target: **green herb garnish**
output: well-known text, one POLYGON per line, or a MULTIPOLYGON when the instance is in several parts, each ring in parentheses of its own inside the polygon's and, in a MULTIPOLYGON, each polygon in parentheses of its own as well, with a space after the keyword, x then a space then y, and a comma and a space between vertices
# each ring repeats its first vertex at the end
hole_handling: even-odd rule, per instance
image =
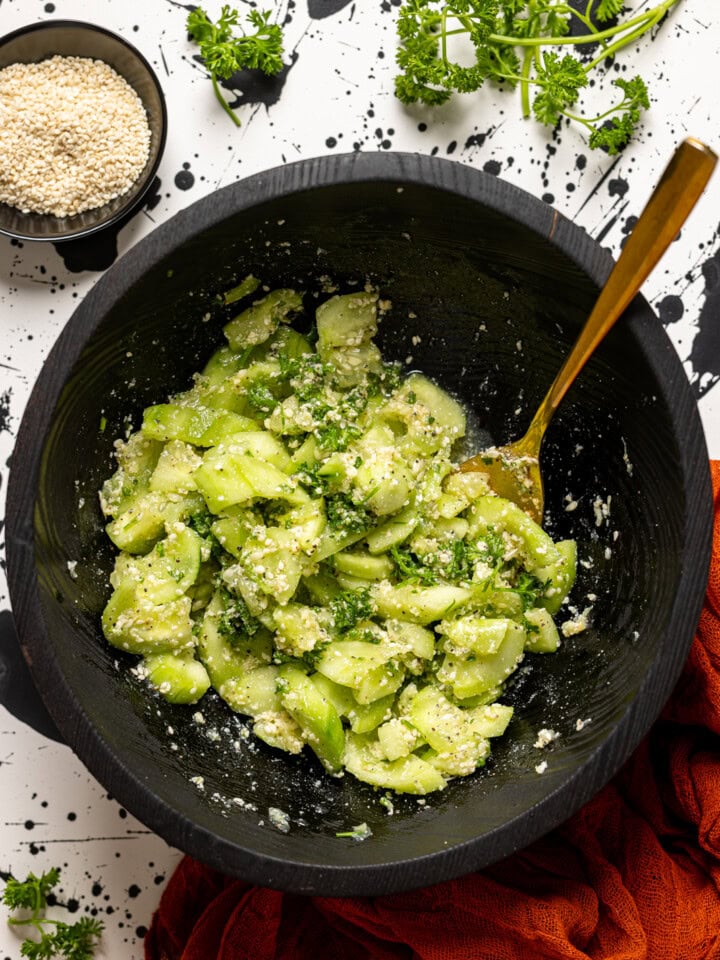
POLYGON ((565 0, 406 0, 399 11, 397 64, 402 72, 395 78, 395 93, 404 104, 419 101, 432 105, 444 103, 455 92, 467 93, 478 90, 486 80, 520 87, 523 116, 554 126, 563 118, 581 124, 589 134, 589 146, 615 154, 630 141, 640 119, 641 111, 649 107, 648 90, 640 75, 627 80, 616 78, 612 82, 622 93, 622 97, 597 115, 587 117, 574 109, 582 89, 595 83, 594 69, 656 27, 679 0, 666 0, 621 18, 624 0, 591 0, 572 6, 565 0), (459 39, 468 40, 474 52, 474 62, 461 64, 462 54, 454 52, 459 39), (581 29, 571 35, 572 25, 581 29))
POLYGON ((334 495, 326 498, 326 512, 328 525, 333 530, 346 534, 362 532, 370 527, 372 523, 372 518, 369 512, 361 505, 355 504, 349 496, 342 494, 334 495))
POLYGON ((272 392, 267 382, 261 381, 254 381, 248 388, 245 395, 248 402, 253 409, 260 413, 269 414, 273 411, 279 402, 272 392))
POLYGON ((430 564, 407 548, 402 546, 394 546, 389 551, 396 568, 398 579, 402 582, 432 585, 437 583, 437 574, 430 564))
POLYGON ((364 822, 355 826, 350 831, 336 832, 336 837, 341 838, 349 838, 357 841, 361 841, 366 839, 372 835, 372 831, 368 825, 364 822))
POLYGON ((261 627, 260 621, 251 614, 246 604, 242 598, 234 596, 227 591, 223 591, 223 597, 225 601, 225 608, 218 621, 218 630, 221 635, 227 638, 231 645, 235 639, 254 635, 261 627))
POLYGON ((210 75, 216 97, 236 125, 240 126, 241 122, 221 93, 218 80, 225 80, 241 69, 258 69, 270 75, 279 73, 283 67, 283 41, 282 30, 278 25, 269 23, 272 11, 261 12, 252 8, 246 13, 246 23, 255 31, 239 35, 234 35, 234 28, 238 25, 240 13, 224 4, 217 22, 211 21, 201 6, 189 12, 187 19, 187 29, 192 38, 199 44, 201 56, 210 75))
POLYGON ((340 632, 344 632, 353 628, 358 622, 370 618, 374 612, 374 607, 368 588, 358 590, 345 590, 338 594, 329 604, 335 628, 340 632))
POLYGON ((548 586, 548 581, 542 581, 534 575, 526 571, 521 571, 518 575, 513 590, 519 594, 523 603, 523 610, 525 611, 538 605, 538 600, 544 593, 548 586))
POLYGON ((102 921, 86 916, 71 925, 63 921, 45 918, 44 914, 50 892, 59 882, 60 868, 53 868, 37 877, 33 872, 29 873, 24 881, 18 881, 12 875, 8 877, 2 896, 3 903, 12 910, 30 911, 28 916, 8 918, 8 924, 15 926, 28 926, 33 928, 40 939, 25 939, 21 946, 20 955, 31 960, 50 960, 55 957, 62 957, 66 960, 91 960, 97 941, 103 930, 102 921))

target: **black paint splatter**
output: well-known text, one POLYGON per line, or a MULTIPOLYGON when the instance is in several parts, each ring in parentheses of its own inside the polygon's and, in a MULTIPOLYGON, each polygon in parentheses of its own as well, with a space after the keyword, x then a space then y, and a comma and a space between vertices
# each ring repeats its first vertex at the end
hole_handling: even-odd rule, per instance
POLYGON ((11 391, 9 389, 0 394, 0 432, 10 432, 10 403, 11 391))
POLYGON ((194 175, 190 170, 190 164, 186 162, 183 165, 183 169, 177 173, 174 179, 175 186, 179 189, 184 191, 190 189, 194 185, 195 179, 194 175))
POLYGON ((501 163, 496 160, 490 159, 483 164, 483 169, 485 172, 495 176, 499 175, 501 171, 501 163))
POLYGON ((0 612, 0 701, 12 715, 42 735, 59 742, 64 742, 35 689, 30 673, 22 654, 12 615, 9 610, 0 612))
POLYGON ((657 305, 657 311, 660 320, 665 326, 678 321, 684 316, 684 305, 682 299, 676 295, 666 295, 657 305))
MULTIPOLYGON (((298 60, 298 54, 294 51, 291 56, 291 63, 285 65, 279 73, 272 75, 267 75, 258 70, 244 70, 236 72, 230 79, 220 81, 223 88, 238 95, 229 104, 234 111, 245 105, 263 105, 268 109, 279 101, 290 71, 298 60)), ((201 63, 201 58, 197 55, 194 59, 201 63)))
POLYGON ((120 231, 141 209, 152 210, 160 201, 161 180, 155 177, 141 205, 131 210, 117 222, 87 237, 52 244, 63 261, 67 270, 71 272, 102 271, 112 265, 118 255, 117 238, 120 231))
POLYGON ((610 180, 608 184, 608 191, 611 196, 624 197, 629 188, 628 182, 622 178, 617 177, 610 180))
POLYGON ((705 261, 701 268, 705 283, 704 295, 705 299, 698 318, 698 331, 693 341, 689 359, 693 370, 691 384, 698 399, 703 396, 720 381, 720 324, 716 321, 720 310, 720 250, 705 261))
POLYGON ((634 215, 629 215, 626 219, 621 228, 623 235, 620 244, 621 249, 623 248, 636 224, 638 220, 638 217, 634 215))
POLYGON ((464 149, 467 150, 473 147, 482 147, 488 135, 484 133, 470 135, 466 140, 464 149))
POLYGON ((354 1, 352 0, 308 0, 308 14, 313 19, 322 19, 337 14, 354 1))

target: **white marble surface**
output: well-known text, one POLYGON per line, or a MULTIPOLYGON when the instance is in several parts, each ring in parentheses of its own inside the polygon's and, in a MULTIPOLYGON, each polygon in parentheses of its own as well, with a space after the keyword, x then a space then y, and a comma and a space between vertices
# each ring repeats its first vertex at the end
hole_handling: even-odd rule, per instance
MULTIPOLYGON (((279 22, 285 22, 287 72, 283 80, 262 88, 237 88, 243 125, 237 130, 219 108, 183 27, 188 6, 172 0, 54 0, 0 0, 0 34, 34 21, 60 17, 93 21, 127 36, 156 67, 168 101, 169 137, 152 200, 120 231, 116 244, 120 255, 161 222, 210 191, 265 168, 293 160, 333 152, 392 149, 434 153, 495 173, 551 202, 616 253, 678 140, 692 134, 720 149, 720 103, 710 78, 720 52, 720 6, 701 0, 683 0, 653 42, 644 42, 623 61, 649 81, 653 103, 640 135, 618 159, 589 149, 578 131, 564 129, 556 136, 521 118, 515 94, 487 90, 434 112, 424 108, 403 108, 393 96, 396 0, 268 0, 279 22)), ((21 718, 22 710, 0 708, 0 870, 21 874, 58 864, 64 871, 59 899, 82 911, 97 911, 107 924, 99 957, 133 960, 142 956, 141 936, 179 854, 119 808, 66 747, 40 734, 21 718)), ((82 269, 51 245, 15 244, 0 236, 0 512, 4 501, 8 459, 29 392, 46 354, 76 305, 101 275, 101 269, 82 269)), ((720 179, 718 175, 678 240, 644 289, 675 345, 697 393, 711 457, 720 457, 720 264, 720 179)), ((0 922, 0 960, 19 956, 18 938, 0 922)), ((0 679, 9 670, 11 631, 0 631, 0 679)), ((4 577, 0 570, 0 612, 10 607, 4 577)), ((206 4, 212 17, 221 4, 206 4)))

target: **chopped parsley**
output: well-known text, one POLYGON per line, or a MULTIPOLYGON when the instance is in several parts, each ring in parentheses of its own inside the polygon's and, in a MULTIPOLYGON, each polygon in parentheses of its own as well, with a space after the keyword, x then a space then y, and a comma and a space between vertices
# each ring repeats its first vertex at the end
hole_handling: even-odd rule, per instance
POLYGON ((475 565, 479 561, 483 561, 492 567, 494 573, 498 571, 502 565, 504 555, 506 547, 501 535, 490 529, 481 539, 475 542, 469 542, 465 540, 454 540, 450 546, 452 557, 451 561, 444 569, 444 574, 449 580, 468 581, 473 580, 475 565))
POLYGON ((522 600, 524 611, 538 605, 538 600, 544 593, 548 586, 548 581, 544 582, 534 575, 527 571, 522 570, 518 575, 513 590, 519 594, 522 600))
POLYGON ((315 496, 327 495, 329 491, 332 478, 319 472, 323 464, 319 461, 314 463, 304 463, 297 469, 293 475, 304 489, 315 496))
POLYGON ((315 429, 313 433, 321 449, 334 452, 343 452, 349 447, 351 443, 362 435, 362 431, 357 424, 342 420, 338 422, 332 421, 326 421, 315 429))
POLYGON ((253 409, 261 413, 268 414, 272 413, 279 401, 274 395, 266 381, 259 380, 252 383, 246 391, 245 396, 248 402, 253 409))
POLYGON ((188 525, 202 538, 203 538, 210 549, 211 556, 216 560, 221 563, 226 559, 228 555, 212 531, 212 525, 216 518, 206 510, 192 515, 188 518, 188 525))
POLYGON ((358 590, 345 590, 338 594, 329 604, 335 627, 339 632, 345 632, 355 627, 358 622, 370 618, 375 612, 369 589, 365 588, 358 590))
POLYGON ((225 602, 225 608, 218 621, 218 632, 231 643, 245 636, 253 636, 261 627, 260 621, 251 614, 244 600, 231 594, 225 589, 223 595, 225 602))
POLYGON ((362 532, 370 527, 372 523, 372 516, 365 507, 354 503, 350 497, 344 494, 338 494, 333 496, 328 496, 326 500, 326 510, 328 526, 333 530, 345 534, 362 532))
POLYGON ((401 582, 416 583, 427 585, 437 584, 437 575, 434 569, 426 562, 426 558, 421 558, 406 547, 393 546, 390 550, 390 555, 395 565, 398 578, 401 582))
POLYGON ((373 835, 372 834, 372 829, 364 822, 355 826, 350 831, 336 832, 336 837, 341 838, 349 838, 358 841, 362 841, 373 835))

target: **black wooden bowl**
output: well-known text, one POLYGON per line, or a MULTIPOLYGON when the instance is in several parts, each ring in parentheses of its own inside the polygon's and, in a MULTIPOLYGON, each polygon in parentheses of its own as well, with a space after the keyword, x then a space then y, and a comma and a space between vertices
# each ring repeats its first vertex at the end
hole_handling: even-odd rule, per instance
POLYGON ((581 562, 572 601, 578 609, 593 606, 592 628, 565 641, 556 656, 529 657, 510 693, 517 714, 487 768, 422 801, 400 796, 390 816, 373 789, 348 777, 330 779, 310 756, 290 757, 240 736, 240 723, 218 699, 203 700, 204 726, 191 719, 195 710, 155 700, 128 669, 133 660, 106 646, 98 627, 112 555, 97 505, 97 489, 112 467, 113 440, 125 431, 127 416, 137 427, 142 408, 182 388, 222 336, 217 294, 251 271, 270 286, 295 284, 318 291, 328 276, 343 289, 370 280, 394 306, 381 326, 384 352, 426 372, 462 397, 497 443, 519 435, 558 368, 611 266, 611 258, 580 229, 520 189, 456 163, 404 154, 356 154, 300 162, 249 178, 202 199, 142 240, 103 277, 73 315, 41 372, 22 423, 12 464, 7 513, 8 568, 12 601, 25 654, 47 707, 69 744, 116 799, 172 844, 217 868, 266 886, 323 895, 382 894, 448 879, 502 858, 559 824, 606 783, 652 724, 679 676, 699 616, 708 570, 711 530, 711 491, 706 449, 695 403, 676 353, 645 300, 636 299, 569 394, 546 439, 547 520, 553 535, 578 538, 581 562), (533 745, 539 728, 552 727, 561 737, 544 752, 533 745), (335 836, 364 821, 373 833, 361 843, 335 836), (268 821, 271 806, 289 814, 290 830, 284 834, 268 821))
POLYGON ((167 111, 163 92, 156 74, 144 56, 124 38, 98 25, 72 20, 51 20, 38 22, 14 31, 0 38, 0 69, 15 63, 34 63, 55 55, 99 59, 108 64, 134 89, 145 109, 151 134, 149 155, 141 174, 125 193, 99 207, 66 217, 22 211, 5 203, 0 203, 0 233, 17 239, 58 242, 87 236, 109 226, 130 215, 141 203, 152 183, 164 150, 167 127, 167 111))

